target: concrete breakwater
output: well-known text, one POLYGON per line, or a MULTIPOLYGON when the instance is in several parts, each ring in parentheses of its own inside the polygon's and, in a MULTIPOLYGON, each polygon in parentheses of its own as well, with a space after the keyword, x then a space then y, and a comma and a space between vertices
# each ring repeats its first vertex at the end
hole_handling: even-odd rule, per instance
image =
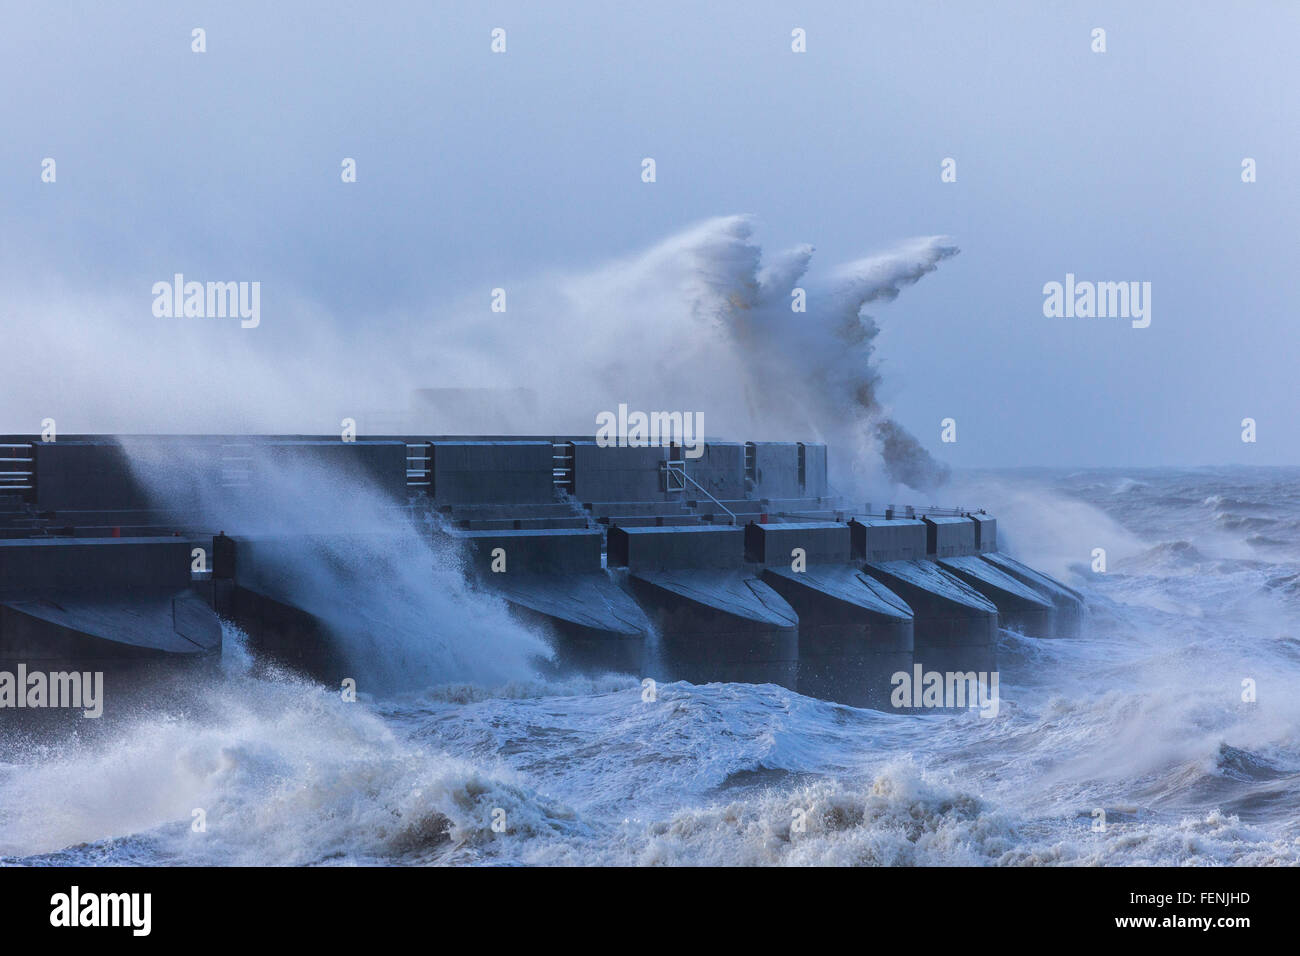
POLYGON ((221 652, 221 618, 243 627, 256 649, 332 682, 351 668, 332 610, 356 587, 383 587, 386 572, 372 560, 340 561, 339 549, 355 545, 368 554, 410 551, 393 530, 399 526, 457 564, 472 589, 497 595, 515 614, 548 634, 559 670, 614 671, 663 680, 768 682, 858 706, 889 707, 890 676, 920 663, 927 671, 994 671, 999 626, 1041 638, 1077 634, 1085 608, 1071 589, 997 551, 996 519, 977 511, 853 507, 829 491, 824 444, 707 441, 694 459, 675 447, 608 447, 574 436, 383 437, 351 441, 303 436, 73 436, 46 444, 29 436, 3 436, 4 475, 0 483, 0 661, 133 662, 210 659, 221 652), (330 587, 304 588, 303 579, 332 564, 330 587))

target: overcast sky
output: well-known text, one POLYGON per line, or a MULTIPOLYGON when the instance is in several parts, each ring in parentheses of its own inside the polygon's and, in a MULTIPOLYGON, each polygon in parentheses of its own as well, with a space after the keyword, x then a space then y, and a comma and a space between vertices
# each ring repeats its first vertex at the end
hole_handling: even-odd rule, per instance
MULTIPOLYGON (((1300 463, 1300 406, 1296 388, 1300 199, 1300 4, 1284 0, 1218 6, 1177 3, 746 3, 10 3, 0 35, 0 276, 8 385, 0 382, 1 429, 36 432, 29 416, 75 390, 74 374, 57 371, 69 330, 49 315, 121 316, 124 300, 143 310, 110 339, 129 344, 149 320, 150 285, 179 271, 200 279, 257 279, 263 283, 263 330, 220 329, 260 349, 293 349, 274 327, 274 302, 296 301, 296 316, 349 331, 359 352, 401 355, 414 328, 443 305, 557 270, 578 273, 639 253, 707 218, 749 212, 765 252, 809 242, 824 266, 855 259, 914 236, 949 235, 962 252, 877 310, 882 393, 891 413, 940 459, 959 466, 1300 463), (1069 272, 1082 280, 1151 282, 1151 326, 1137 330, 1124 318, 1045 318, 1042 287, 1069 272), (357 159, 358 182, 340 183, 341 158, 357 159), (958 442, 940 443, 940 421, 957 419, 958 442), (1240 441, 1244 417, 1258 421, 1258 443, 1240 441), (506 29, 506 54, 490 52, 492 28, 506 29), (641 182, 641 158, 655 157, 657 182, 641 182), (57 182, 41 183, 42 158, 56 158, 57 182), (191 52, 192 28, 206 29, 206 53, 191 52), (793 28, 806 30, 807 53, 791 52, 793 28), (944 158, 956 159, 957 182, 940 182, 944 158), (1257 183, 1241 182, 1245 157, 1257 161, 1257 183), (1096 27, 1105 28, 1106 53, 1092 52, 1096 27)), ((91 408, 60 408, 76 431, 96 425, 91 408)), ((117 362, 112 345, 95 347, 100 366, 117 362)))

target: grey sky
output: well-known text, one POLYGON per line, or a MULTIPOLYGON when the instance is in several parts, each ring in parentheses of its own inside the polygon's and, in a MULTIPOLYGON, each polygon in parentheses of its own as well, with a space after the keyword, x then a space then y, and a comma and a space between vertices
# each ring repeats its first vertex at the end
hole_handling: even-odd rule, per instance
MULTIPOLYGON (((940 459, 959 466, 1300 462, 1300 409, 1295 390, 1300 131, 1296 56, 1300 5, 1290 2, 1232 4, 658 3, 648 4, 246 3, 11 4, 0 32, 0 268, 7 363, 58 363, 67 325, 33 356, 30 329, 47 320, 39 304, 117 315, 136 296, 148 321, 148 286, 180 270, 199 279, 260 279, 266 309, 293 298, 298 314, 354 332, 358 351, 400 354, 421 318, 452 302, 556 270, 582 272, 639 252, 709 217, 752 212, 765 255, 807 241, 824 269, 918 235, 950 235, 963 251, 875 314, 885 399, 893 415, 940 459), (1135 330, 1123 319, 1045 319, 1041 286, 1070 272, 1082 279, 1152 282, 1152 326, 1135 330), (958 419, 958 443, 940 444, 940 419, 958 419), (357 158, 358 183, 340 184, 341 158, 357 158), (1241 418, 1258 420, 1258 444, 1240 442, 1241 418), (490 54, 490 30, 507 29, 508 53, 490 54), (57 184, 40 183, 40 160, 57 159, 57 184), (640 182, 641 157, 656 158, 658 182, 640 182), (191 53, 190 30, 206 28, 208 53, 191 53), (1258 160, 1258 183, 1241 182, 1242 157, 1258 160), (807 30, 807 54, 790 52, 792 28, 807 30), (958 182, 939 182, 944 157, 957 159, 958 182), (1090 51, 1092 28, 1106 29, 1107 53, 1090 51)), ((31 431, 32 378, 0 387, 4 430, 31 431)), ((258 332, 222 329, 268 351, 295 346, 267 317, 258 332)), ((51 371, 50 391, 73 387, 51 371)))

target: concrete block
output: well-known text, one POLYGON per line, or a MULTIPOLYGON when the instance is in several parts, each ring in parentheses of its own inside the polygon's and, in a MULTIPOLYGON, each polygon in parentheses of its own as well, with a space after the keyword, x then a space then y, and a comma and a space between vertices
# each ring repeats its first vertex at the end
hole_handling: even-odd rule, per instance
MULTIPOLYGON (((706 442, 701 458, 695 459, 686 459, 686 470, 690 477, 717 499, 724 500, 746 498, 746 491, 744 477, 744 444, 737 442, 706 442)), ((692 498, 700 497, 700 490, 688 484, 685 495, 692 498)))
POLYGON ((997 551, 997 526, 996 519, 983 513, 970 516, 975 526, 975 550, 979 553, 991 553, 997 551))
POLYGON ((829 493, 827 447, 824 443, 799 443, 803 445, 805 461, 803 490, 801 495, 809 497, 826 497, 829 493))
POLYGON ((251 460, 250 486, 255 491, 259 482, 259 472, 291 475, 301 471, 309 483, 317 476, 337 476, 341 483, 350 480, 362 481, 391 500, 404 500, 406 495, 406 443, 399 441, 358 441, 325 440, 321 441, 274 441, 251 444, 244 450, 251 460))
POLYGON ((744 559, 744 529, 737 527, 679 526, 671 527, 610 528, 608 534, 608 563, 610 567, 626 567, 633 571, 668 571, 682 569, 740 569, 744 559))
POLYGON ((554 500, 553 463, 554 448, 549 441, 436 441, 431 444, 432 494, 438 505, 469 503, 515 503, 520 504, 548 502, 554 500))
POLYGON ((130 510, 147 508, 149 504, 145 491, 133 476, 127 454, 115 441, 65 441, 34 444, 37 500, 39 510, 130 510))
POLYGON ((628 578, 632 593, 651 616, 660 635, 658 664, 666 669, 660 679, 697 682, 730 681, 777 684, 794 689, 797 681, 799 636, 797 614, 779 594, 763 582, 740 571, 699 570, 632 573, 628 578))
POLYGON ((601 571, 601 535, 599 531, 582 529, 550 529, 546 530, 452 531, 450 536, 469 545, 472 567, 492 579, 504 578, 512 574, 546 574, 596 572, 601 571), (499 548, 505 550, 506 572, 491 571, 492 552, 499 548))
POLYGON ((138 588, 185 588, 190 584, 190 542, 180 538, 54 538, 10 539, 0 541, 0 590, 68 590, 138 588))
POLYGON ((753 492, 756 497, 769 498, 804 498, 803 485, 799 482, 798 445, 794 442, 754 442, 755 475, 753 492))
POLYGON ((1047 638, 1055 634, 1055 611, 1051 600, 977 555, 967 555, 958 557, 937 559, 937 563, 995 604, 998 610, 999 626, 1020 632, 1032 637, 1047 638))
POLYGON ((927 536, 927 554, 934 557, 951 557, 975 554, 975 523, 968 517, 935 517, 927 516, 922 519, 925 523, 927 536))
POLYGON ((762 579, 790 603, 799 618, 799 649, 798 692, 853 705, 888 709, 891 674, 911 668, 913 660, 913 615, 906 603, 883 585, 848 564, 812 566, 807 572, 794 572, 787 568, 767 568, 762 579))
POLYGON ((574 446, 574 496, 581 502, 660 501, 683 497, 681 491, 670 497, 665 491, 661 474, 662 462, 667 460, 669 449, 664 447, 600 447, 593 441, 575 441, 574 446))
POLYGON ((851 520, 848 525, 851 531, 853 555, 855 559, 876 562, 919 559, 927 554, 926 526, 922 521, 909 519, 887 519, 863 518, 851 520))
POLYGON ((998 629, 998 611, 995 605, 968 585, 931 560, 898 560, 867 565, 865 571, 903 599, 913 612, 914 638, 914 661, 932 670, 995 670, 998 629))
POLYGON ((851 534, 849 525, 831 522, 794 522, 788 523, 749 524, 745 526, 746 559, 757 563, 789 566, 793 560, 792 551, 797 548, 803 549, 807 563, 848 562, 851 558, 851 534))

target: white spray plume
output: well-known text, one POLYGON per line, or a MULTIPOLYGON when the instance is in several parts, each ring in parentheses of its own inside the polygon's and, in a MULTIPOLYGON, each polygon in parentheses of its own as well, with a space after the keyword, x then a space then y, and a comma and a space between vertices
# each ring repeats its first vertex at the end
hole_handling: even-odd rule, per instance
POLYGON ((460 550, 453 541, 430 535, 431 523, 384 492, 361 467, 296 455, 258 454, 250 488, 228 489, 215 479, 220 451, 210 446, 159 445, 146 438, 125 438, 120 443, 128 455, 134 478, 156 503, 184 509, 193 525, 236 536, 239 582, 281 602, 306 611, 326 626, 336 654, 361 691, 382 696, 456 681, 491 686, 533 678, 536 664, 551 655, 544 637, 516 621, 501 600, 468 584, 462 570, 460 550))
POLYGON ((531 414, 578 433, 590 430, 596 413, 624 403, 643 410, 702 411, 709 436, 733 440, 825 440, 832 446, 831 461, 841 479, 856 486, 881 478, 923 489, 941 483, 947 474, 907 432, 889 418, 878 399, 879 374, 873 355, 879 327, 862 309, 873 302, 887 302, 959 251, 945 236, 909 240, 884 253, 843 265, 823 278, 808 275, 814 248, 805 244, 764 260, 748 215, 707 220, 635 257, 584 276, 568 277, 517 290, 502 321, 493 325, 440 323, 444 368, 465 384, 501 382, 503 369, 517 370, 508 384, 526 384, 538 398, 531 414), (806 312, 793 311, 795 288, 804 289, 806 312))
MULTIPOLYGON (((864 307, 890 301, 959 250, 945 236, 910 240, 817 277, 809 244, 764 257, 750 217, 737 214, 700 223, 642 252, 587 272, 502 281, 508 310, 492 313, 486 289, 414 315, 336 317, 265 280, 262 323, 249 331, 219 319, 153 318, 149 293, 64 300, 57 305, 12 301, 0 306, 12 353, 40 359, 16 363, 0 394, 7 430, 31 434, 45 416, 56 418, 62 432, 332 432, 348 416, 367 434, 428 430, 411 399, 417 389, 440 386, 496 390, 506 401, 499 430, 525 434, 594 434, 596 415, 624 403, 636 410, 701 412, 708 436, 728 440, 822 440, 830 443, 832 471, 847 486, 891 481, 925 489, 943 481, 946 472, 880 406, 874 349, 879 327, 864 307), (791 311, 794 288, 806 290, 806 312, 791 311)), ((475 426, 451 415, 435 431, 475 432, 475 426)))

